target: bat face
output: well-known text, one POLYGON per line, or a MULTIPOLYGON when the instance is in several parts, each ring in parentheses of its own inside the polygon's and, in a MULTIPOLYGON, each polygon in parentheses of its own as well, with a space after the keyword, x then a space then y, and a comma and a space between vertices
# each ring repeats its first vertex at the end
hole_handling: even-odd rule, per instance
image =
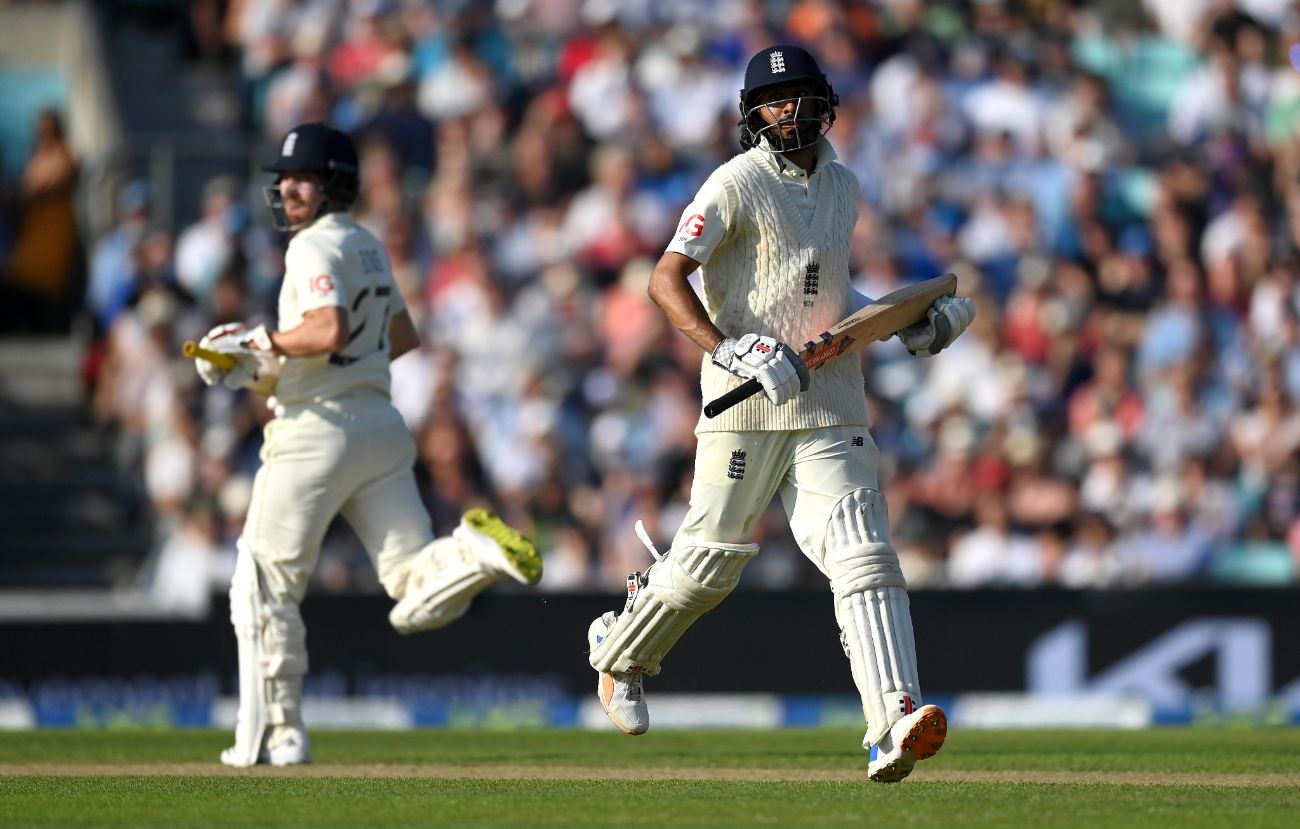
POLYGON ((907 286, 884 296, 841 321, 814 340, 806 342, 800 356, 809 370, 814 370, 854 348, 867 343, 886 339, 900 329, 924 319, 928 309, 938 297, 955 294, 957 280, 955 274, 946 274, 926 281, 907 286))

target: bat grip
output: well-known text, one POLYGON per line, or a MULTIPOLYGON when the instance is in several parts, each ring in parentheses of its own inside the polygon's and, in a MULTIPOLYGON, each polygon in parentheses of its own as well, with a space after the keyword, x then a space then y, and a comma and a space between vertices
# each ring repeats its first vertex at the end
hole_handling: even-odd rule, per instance
POLYGON ((708 403, 704 408, 704 414, 709 418, 713 418, 761 391, 763 385, 756 379, 750 379, 736 388, 708 403))
POLYGON ((192 341, 187 341, 183 344, 182 351, 183 356, 193 359, 201 359, 212 363, 219 368, 226 370, 232 369, 236 364, 236 360, 228 354, 213 351, 202 347, 192 341))

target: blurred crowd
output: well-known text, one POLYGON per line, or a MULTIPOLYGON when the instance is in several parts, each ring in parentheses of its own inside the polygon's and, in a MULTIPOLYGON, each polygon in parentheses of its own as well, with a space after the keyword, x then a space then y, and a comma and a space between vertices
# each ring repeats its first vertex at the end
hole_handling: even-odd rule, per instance
MULTIPOLYGON (((862 184, 851 277, 870 297, 951 270, 980 307, 974 327, 937 359, 912 359, 895 340, 872 345, 863 356, 893 535, 911 585, 921 587, 1294 583, 1300 558, 1300 324, 1300 76, 1288 52, 1300 39, 1300 8, 1287 0, 1147 0, 1125 4, 1050 0, 800 0, 621 0, 230 0, 194 17, 194 39, 238 70, 249 141, 268 150, 295 123, 324 119, 354 135, 363 163, 357 220, 384 241, 425 347, 393 364, 393 395, 419 445, 418 479, 437 532, 448 533, 465 507, 487 503, 541 542, 549 590, 612 589, 651 560, 631 530, 638 517, 666 548, 686 508, 699 406, 699 351, 669 328, 644 293, 650 270, 703 177, 737 150, 738 91, 748 55, 771 42, 803 43, 819 58, 842 102, 828 140, 862 184)), ((92 246, 87 305, 103 335, 87 363, 97 414, 117 429, 123 468, 140 470, 138 496, 158 517, 156 580, 190 583, 198 567, 231 560, 268 411, 260 397, 201 387, 177 347, 220 321, 271 322, 284 248, 259 207, 265 176, 210 181, 198 222, 172 235, 151 224, 148 189, 134 183, 120 193, 118 224, 92 246)), ((745 587, 818 586, 821 577, 799 554, 776 503, 755 531, 763 552, 746 573, 745 587)), ((356 541, 342 525, 331 530, 317 575, 319 590, 378 589, 356 541)))
POLYGON ((79 165, 67 139, 62 117, 55 109, 44 109, 36 113, 29 154, 12 182, 4 159, 0 154, 0 332, 44 333, 67 330, 75 311, 76 298, 83 278, 83 255, 75 208, 75 194, 80 175, 79 165))

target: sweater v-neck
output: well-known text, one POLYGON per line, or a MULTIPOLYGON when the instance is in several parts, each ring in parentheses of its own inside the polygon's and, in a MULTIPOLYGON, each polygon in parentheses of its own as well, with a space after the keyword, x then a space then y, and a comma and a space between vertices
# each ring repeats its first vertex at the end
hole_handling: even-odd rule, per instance
MULTIPOLYGON (((802 241, 806 247, 817 247, 820 240, 814 232, 824 225, 825 205, 830 183, 826 181, 819 181, 818 192, 813 208, 811 222, 807 221, 788 192, 777 167, 780 162, 769 162, 765 159, 757 158, 753 160, 762 168, 765 175, 775 186, 779 194, 778 198, 783 208, 797 223, 802 241)), ((809 176, 823 174, 833 158, 820 164, 809 176)))

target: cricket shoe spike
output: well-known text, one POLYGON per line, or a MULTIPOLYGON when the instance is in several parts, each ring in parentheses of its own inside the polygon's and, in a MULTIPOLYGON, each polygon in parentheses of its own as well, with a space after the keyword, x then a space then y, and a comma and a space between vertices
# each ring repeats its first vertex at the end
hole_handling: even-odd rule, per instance
POLYGON ((536 585, 542 577, 543 561, 533 541, 508 525, 495 514, 485 508, 473 508, 464 513, 461 522, 452 535, 470 546, 481 561, 496 570, 525 585, 536 585))
POLYGON ((947 722, 945 711, 935 705, 926 705, 897 721, 878 744, 871 746, 868 773, 870 781, 882 783, 898 783, 911 774, 916 762, 930 758, 940 750, 946 738, 947 722))
MULTIPOLYGON (((598 672, 597 696, 606 714, 618 729, 629 735, 639 735, 645 733, 649 726, 648 708, 642 687, 643 674, 639 669, 628 673, 598 672)), ((610 611, 593 621, 588 630, 589 647, 593 650, 602 642, 617 619, 617 613, 610 611)))
MULTIPOLYGON (((310 741, 305 729, 299 726, 279 725, 269 729, 258 755, 257 763, 262 765, 283 766, 309 764, 311 760, 310 751, 310 741)), ((238 766, 234 749, 225 749, 221 755, 222 764, 238 766)))

